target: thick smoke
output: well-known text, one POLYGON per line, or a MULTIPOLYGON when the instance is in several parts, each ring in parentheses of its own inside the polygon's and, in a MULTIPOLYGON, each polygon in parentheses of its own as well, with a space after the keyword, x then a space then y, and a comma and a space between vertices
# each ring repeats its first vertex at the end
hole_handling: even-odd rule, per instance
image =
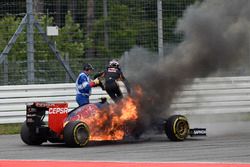
POLYGON ((196 3, 188 8, 185 12, 183 18, 178 21, 176 31, 184 34, 184 39, 171 53, 166 55, 162 58, 158 58, 148 51, 142 48, 134 48, 129 52, 129 56, 124 56, 122 60, 126 65, 125 70, 127 75, 132 83, 141 85, 144 95, 140 102, 140 117, 147 127, 157 118, 171 114, 168 109, 177 92, 181 90, 184 85, 192 83, 194 77, 206 77, 220 69, 228 69, 236 65, 242 60, 249 55, 250 25, 250 0, 207 0, 200 3, 196 3))

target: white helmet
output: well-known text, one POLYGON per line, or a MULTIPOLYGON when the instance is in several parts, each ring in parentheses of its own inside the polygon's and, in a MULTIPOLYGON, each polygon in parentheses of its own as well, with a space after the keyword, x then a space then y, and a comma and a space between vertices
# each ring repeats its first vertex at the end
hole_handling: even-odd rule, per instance
POLYGON ((119 62, 116 60, 114 59, 109 62, 109 66, 112 67, 118 68, 119 66, 119 62))

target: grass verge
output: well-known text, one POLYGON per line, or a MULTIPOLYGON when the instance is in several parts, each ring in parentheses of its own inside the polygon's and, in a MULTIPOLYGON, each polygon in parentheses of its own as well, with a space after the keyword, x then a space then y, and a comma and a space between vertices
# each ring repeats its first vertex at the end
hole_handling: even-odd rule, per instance
POLYGON ((20 133, 21 125, 23 124, 19 123, 14 123, 12 124, 0 124, 0 135, 9 134, 18 134, 20 133))

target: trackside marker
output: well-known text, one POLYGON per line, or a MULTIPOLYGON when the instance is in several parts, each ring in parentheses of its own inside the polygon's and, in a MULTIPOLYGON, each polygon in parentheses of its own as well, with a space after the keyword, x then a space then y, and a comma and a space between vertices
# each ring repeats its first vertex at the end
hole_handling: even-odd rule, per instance
POLYGON ((78 161, 58 161, 28 160, 0 160, 0 167, 12 167, 16 166, 21 167, 46 167, 50 166, 55 167, 102 167, 151 167, 250 167, 250 162, 249 164, 225 163, 167 163, 161 162, 163 163, 151 162, 94 162, 88 161, 84 162, 78 161))

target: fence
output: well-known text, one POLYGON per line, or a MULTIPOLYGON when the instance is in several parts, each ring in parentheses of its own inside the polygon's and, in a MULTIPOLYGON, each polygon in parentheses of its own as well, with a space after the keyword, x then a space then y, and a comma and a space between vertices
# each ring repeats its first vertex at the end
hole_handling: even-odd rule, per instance
MULTIPOLYGON (((175 31, 178 20, 182 17, 185 10, 196 2, 203 2, 200 0, 180 0, 176 1, 170 0, 101 0, 97 1, 91 0, 73 0, 69 1, 47 0, 2 0, 0 3, 0 50, 2 53, 0 57, 0 85, 13 85, 61 83, 68 83, 70 78, 63 67, 62 62, 76 75, 81 69, 83 62, 90 62, 95 66, 97 70, 103 69, 109 59, 115 58, 119 58, 136 46, 148 49, 156 55, 164 53, 164 56, 168 54, 171 49, 183 40, 183 34, 175 31), (58 35, 48 32, 47 28, 52 26, 57 27, 59 32, 58 35), (11 49, 8 53, 3 51, 6 47, 11 49), (37 24, 39 24, 44 33, 38 30, 37 24), (62 63, 57 61, 59 52, 62 63), (16 38, 18 34, 17 40, 10 40, 11 37, 16 38), (7 58, 1 57, 7 53, 7 58), (46 36, 50 42, 44 40, 46 36), (23 17, 27 20, 22 22, 23 17), (35 16, 34 21, 31 16, 35 16), (17 30, 23 30, 15 32, 17 30)), ((238 68, 226 73, 227 76, 249 75, 249 56, 243 61, 246 65, 240 64, 238 68)), ((217 4, 224 9, 224 1, 217 4)), ((237 18, 237 16, 232 15, 232 19, 237 18)), ((220 64, 222 62, 214 62, 220 64)), ((225 76, 223 72, 221 76, 225 76)), ((222 18, 221 20, 228 20, 222 18)))
POLYGON ((59 52, 63 60, 65 60, 71 68, 74 74, 77 74, 81 68, 83 62, 91 62, 98 69, 103 69, 109 59, 114 58, 119 58, 125 53, 135 46, 143 47, 157 53, 159 49, 163 49, 165 53, 182 40, 182 35, 175 32, 177 20, 182 17, 186 8, 200 0, 181 0, 177 1, 163 0, 130 0, 126 1, 122 0, 101 0, 97 1, 91 0, 75 0, 69 1, 47 0, 18 0, 14 1, 8 0, 4 0, 0 2, 0 47, 1 53, 6 46, 13 46, 8 55, 0 65, 0 85, 5 85, 53 83, 68 83, 68 76, 60 63, 56 61, 56 57, 35 26, 32 31, 32 22, 24 26, 19 36, 14 44, 8 42, 20 24, 26 13, 34 15, 36 20, 41 26, 46 33, 46 26, 57 26, 60 33, 56 36, 48 36, 59 52), (30 39, 27 43, 26 36, 30 39), (30 48, 26 49, 27 44, 30 48))
MULTIPOLYGON (((214 114, 226 114, 233 113, 235 114, 250 113, 250 77, 213 77, 215 78, 199 79, 195 79, 192 85, 185 87, 184 91, 180 92, 169 109, 172 110, 176 113, 187 115, 214 114)), ((75 91, 74 84, 45 84, 41 85, 28 85, 6 86, 0 86, 0 123, 12 123, 23 122, 25 119, 25 104, 35 102, 35 101, 52 102, 65 101, 69 103, 69 108, 72 109, 77 106, 75 99, 75 91)), ((91 102, 96 102, 100 96, 107 96, 107 93, 98 88, 95 88, 91 97, 91 102)))

